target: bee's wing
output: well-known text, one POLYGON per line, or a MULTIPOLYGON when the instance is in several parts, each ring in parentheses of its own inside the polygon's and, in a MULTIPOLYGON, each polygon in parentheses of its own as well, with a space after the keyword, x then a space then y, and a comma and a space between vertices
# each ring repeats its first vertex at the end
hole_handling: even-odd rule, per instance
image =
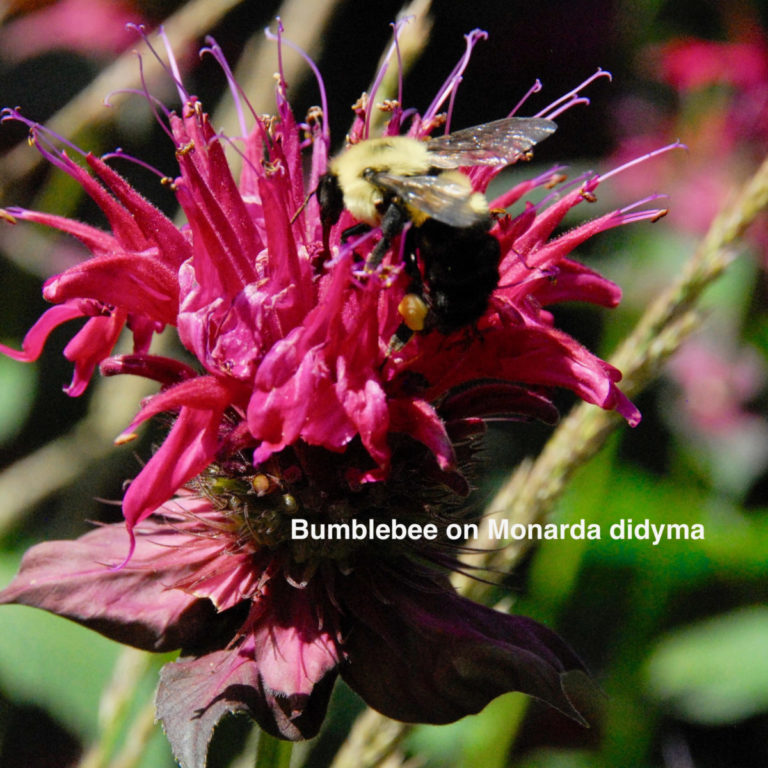
POLYGON ((432 164, 440 168, 455 168, 461 166, 488 165, 508 165, 516 162, 527 154, 533 146, 553 133, 556 129, 556 125, 553 121, 542 118, 523 118, 509 117, 484 124, 460 130, 447 135, 430 139, 427 144, 432 164))
POLYGON ((376 172, 370 179, 373 184, 386 191, 398 196, 406 205, 414 208, 430 217, 450 226, 463 228, 471 226, 484 220, 488 214, 472 206, 472 190, 463 185, 441 175, 398 176, 384 172, 376 172))

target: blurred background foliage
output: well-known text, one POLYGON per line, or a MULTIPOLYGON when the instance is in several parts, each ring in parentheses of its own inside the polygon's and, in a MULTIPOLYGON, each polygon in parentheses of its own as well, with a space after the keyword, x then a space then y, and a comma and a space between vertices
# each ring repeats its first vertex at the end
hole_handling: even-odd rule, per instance
MULTIPOLYGON (((730 271, 705 295, 704 321, 638 402, 645 419, 634 431, 623 427, 593 461, 581 468, 551 519, 602 524, 603 539, 550 541, 529 550, 495 594, 498 600, 557 629, 582 656, 606 693, 596 728, 587 731, 518 694, 501 697, 480 714, 447 727, 419 727, 410 732, 399 759, 430 768, 580 768, 588 766, 658 768, 764 768, 768 763, 768 426, 765 413, 768 349, 766 221, 753 224, 730 271), (627 519, 704 525, 704 540, 610 540, 610 524, 627 519)), ((592 105, 565 114, 556 135, 536 151, 537 168, 565 162, 575 169, 607 169, 679 137, 690 148, 649 162, 601 187, 599 202, 587 214, 667 191, 671 214, 660 222, 616 229, 590 242, 577 256, 622 284, 626 298, 618 310, 557 309, 557 323, 606 357, 693 252, 716 212, 763 159, 768 143, 768 3, 649 0, 510 2, 506 0, 434 0, 431 37, 405 82, 406 105, 424 109, 463 50, 463 34, 478 26, 491 35, 476 49, 456 101, 454 127, 476 124, 504 115, 538 76, 546 87, 525 112, 539 109, 601 66, 613 72, 614 82, 598 81, 589 90, 592 105)), ((310 48, 329 89, 331 129, 338 148, 351 118, 350 106, 369 84, 400 2, 209 2, 206 19, 191 4, 158 0, 26 2, 0 2, 0 101, 41 122, 54 116, 127 48, 142 46, 123 29, 126 19, 153 25, 185 10, 202 28, 186 35, 187 53, 180 51, 187 87, 212 111, 225 98, 225 80, 210 58, 199 61, 193 53, 205 33, 213 34, 233 63, 261 44, 262 30, 281 12, 288 36, 310 48)), ((127 650, 65 621, 27 608, 3 607, 0 620, 0 764, 4 768, 171 767, 170 753, 147 708, 161 660, 127 650)), ((94 520, 118 520, 122 484, 151 448, 151 438, 116 450, 110 441, 130 419, 137 400, 136 384, 108 380, 77 400, 61 393, 71 374, 61 354, 65 336, 55 332, 38 364, 26 365, 0 358, 0 584, 8 583, 24 550, 37 540, 77 536, 94 520)), ((0 340, 16 346, 43 308, 39 283, 80 256, 74 245, 33 226, 0 226, 0 340)), ((0 204, 18 204, 99 222, 93 206, 61 175, 35 163, 35 150, 14 148, 26 132, 13 123, 0 130, 0 204)), ((101 153, 118 146, 171 174, 174 153, 140 97, 111 110, 100 107, 75 130, 77 144, 101 153)), ((551 431, 539 425, 495 425, 489 433, 481 498, 485 498, 519 460, 536 454, 551 431)), ((327 725, 315 741, 295 751, 294 764, 328 766, 362 703, 339 687, 327 725)), ((211 766, 250 766, 247 728, 236 720, 218 729, 211 766)), ((173 197, 152 175, 130 165, 123 172, 157 205, 174 214, 173 197)), ((302 70, 288 92, 298 116, 318 101, 316 83, 302 70)), ((268 94, 276 65, 272 48, 267 66, 241 74, 268 94)), ((151 90, 170 102, 174 93, 159 79, 151 90)))

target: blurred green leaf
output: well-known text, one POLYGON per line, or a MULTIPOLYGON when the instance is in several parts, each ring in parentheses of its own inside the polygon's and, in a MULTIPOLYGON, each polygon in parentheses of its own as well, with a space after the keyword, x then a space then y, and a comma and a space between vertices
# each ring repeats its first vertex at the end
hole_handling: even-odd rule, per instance
POLYGON ((669 634, 652 651, 646 670, 648 691, 655 698, 669 704, 679 716, 698 723, 717 725, 732 723, 768 710, 768 606, 756 606, 742 609, 697 623, 669 634))
MULTIPOLYGON (((118 722, 107 724, 108 734, 103 733, 104 724, 98 721, 106 715, 102 710, 104 689, 112 679, 122 646, 74 623, 40 610, 23 606, 1 606, 2 630, 0 634, 0 687, 6 696, 21 703, 30 703, 44 708, 49 714, 82 739, 86 747, 106 738, 105 755, 119 755, 127 748, 133 749, 137 744, 128 744, 135 722, 142 717, 143 708, 152 700, 159 668, 175 654, 152 655, 141 678, 134 681, 135 688, 118 722)), ((137 756, 136 768, 158 768, 175 765, 169 746, 159 725, 141 738, 148 738, 137 756)), ((9 557, 0 562, 0 584, 7 584, 16 570, 9 557)))
MULTIPOLYGON (((23 606, 1 606, 2 628, 0 635, 0 685, 7 696, 18 701, 34 703, 44 708, 60 722, 83 738, 92 739, 97 731, 97 718, 101 691, 110 675, 119 650, 118 645, 89 630, 66 620, 36 609, 23 606)), ((8 584, 16 569, 6 560, 0 563, 0 584, 8 584)))
POLYGON ((726 500, 712 497, 707 489, 679 477, 659 477, 635 468, 618 467, 612 475, 610 487, 600 514, 603 521, 603 541, 590 543, 589 554, 601 560, 616 561, 625 565, 643 564, 657 570, 661 567, 667 568, 677 584, 690 584, 691 580, 708 578, 718 572, 748 578, 758 577, 768 573, 768 514, 754 509, 749 516, 726 500), (687 524, 691 533, 693 524, 701 524, 704 531, 704 539, 664 538, 655 545, 652 538, 628 538, 629 529, 626 523, 624 539, 611 539, 611 526, 623 520, 633 522, 633 534, 637 533, 637 525, 646 519, 658 525, 662 523, 687 524))
POLYGON ((618 467, 613 473, 605 502, 599 512, 603 536, 601 543, 594 542, 588 553, 600 559, 618 562, 622 565, 669 568, 676 581, 686 581, 695 575, 709 571, 710 567, 706 556, 702 551, 702 541, 706 540, 706 512, 709 496, 700 488, 652 475, 639 469, 618 467), (652 529, 645 527, 645 520, 657 526, 673 524, 687 526, 688 539, 683 538, 687 529, 681 529, 680 538, 676 538, 677 531, 664 528, 656 544, 652 529), (705 540, 692 539, 693 525, 704 525, 705 540))
MULTIPOLYGON (((584 557, 590 548, 601 545, 601 540, 582 539, 568 537, 544 543, 537 550, 530 573, 528 589, 530 600, 523 603, 525 612, 546 623, 554 623, 562 605, 567 599, 577 581, 584 557)), ((614 468, 617 441, 613 438, 603 450, 575 474, 553 518, 556 523, 578 524, 580 520, 584 520, 586 537, 589 524, 595 523, 602 526, 602 510, 606 509, 605 498, 610 489, 610 478, 614 468)))
POLYGON ((417 726, 408 739, 409 746, 419 755, 428 757, 427 766, 461 768, 502 768, 506 766, 509 750, 527 706, 528 698, 519 693, 510 693, 493 700, 479 714, 466 717, 457 722, 442 726, 417 726))
POLYGON ((0 354, 0 444, 6 443, 20 430, 28 415, 34 400, 34 393, 37 383, 36 367, 20 363, 0 354))
POLYGON ((463 741, 462 750, 461 768, 502 768, 507 765, 507 757, 511 746, 528 705, 528 699, 518 692, 501 696, 494 700, 480 713, 467 719, 469 728, 463 741))
POLYGON ((541 749, 534 752, 515 764, 515 768, 596 768, 595 755, 590 752, 550 749, 541 749))

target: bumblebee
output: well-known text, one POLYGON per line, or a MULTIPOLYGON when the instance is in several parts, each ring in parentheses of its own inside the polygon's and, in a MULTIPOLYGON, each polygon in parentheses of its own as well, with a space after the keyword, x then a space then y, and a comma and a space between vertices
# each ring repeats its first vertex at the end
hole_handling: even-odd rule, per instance
POLYGON ((405 241, 406 268, 413 281, 411 288, 398 309, 404 321, 397 334, 403 344, 412 332, 436 329, 445 334, 474 323, 486 310, 491 295, 499 280, 500 247, 489 231, 493 223, 485 196, 473 190, 469 178, 457 169, 463 166, 505 166, 530 157, 531 147, 554 132, 557 125, 549 119, 510 117, 423 141, 405 136, 391 136, 364 140, 349 147, 330 161, 327 172, 320 177, 317 192, 325 235, 346 208, 360 223, 343 234, 348 236, 361 228, 380 227, 383 236, 369 256, 365 267, 371 271, 378 267, 392 242, 410 222, 405 241))

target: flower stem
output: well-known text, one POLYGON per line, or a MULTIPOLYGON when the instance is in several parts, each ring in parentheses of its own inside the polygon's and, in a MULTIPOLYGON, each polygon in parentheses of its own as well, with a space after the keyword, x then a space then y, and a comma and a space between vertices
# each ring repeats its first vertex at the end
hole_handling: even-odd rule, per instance
POLYGON ((358 717, 346 739, 334 758, 331 768, 370 768, 383 765, 395 768, 404 762, 396 751, 398 746, 413 728, 410 724, 394 721, 371 709, 367 709, 358 717))
POLYGON ((158 732, 159 727, 155 720, 155 708, 153 700, 148 700, 138 714, 126 735, 125 742, 119 753, 109 764, 109 768, 136 768, 142 761, 150 739, 158 732))
POLYGON ((129 714, 130 706, 136 695, 138 687, 150 666, 149 653, 132 648, 125 648, 117 659, 111 680, 103 692, 99 707, 100 717, 98 737, 81 759, 78 768, 104 768, 108 763, 129 714))
POLYGON ((275 738, 265 732, 260 732, 256 756, 255 768, 289 768, 292 754, 293 743, 275 738))

